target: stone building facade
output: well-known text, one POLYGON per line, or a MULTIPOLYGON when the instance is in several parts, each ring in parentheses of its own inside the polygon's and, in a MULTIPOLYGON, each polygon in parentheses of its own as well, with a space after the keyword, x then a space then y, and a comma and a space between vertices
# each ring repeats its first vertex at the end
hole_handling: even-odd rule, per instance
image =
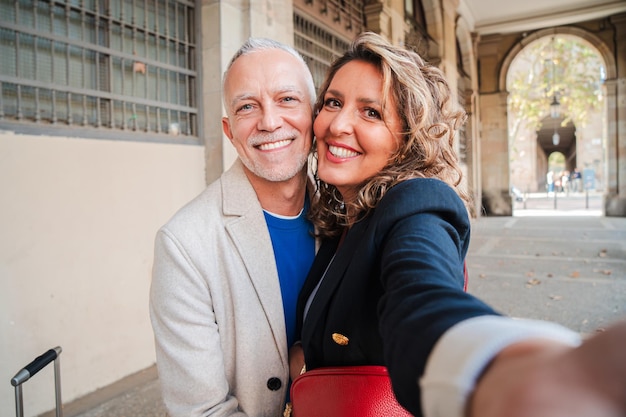
MULTIPOLYGON (((479 36, 474 33, 457 0, 425 0, 421 1, 383 0, 334 1, 322 0, 294 0, 293 2, 271 1, 245 3, 231 2, 203 2, 201 6, 203 19, 203 40, 226 55, 248 36, 272 36, 291 43, 314 63, 312 67, 317 80, 321 78, 325 67, 333 55, 341 52, 341 45, 345 44, 361 30, 369 30, 382 34, 396 44, 403 44, 416 50, 444 71, 469 115, 469 119, 459 138, 458 144, 468 186, 475 199, 475 215, 512 215, 509 138, 507 107, 506 75, 512 61, 522 48, 533 40, 557 34, 576 36, 596 46, 606 66, 605 94, 607 103, 600 134, 602 143, 602 182, 606 205, 606 216, 626 216, 626 121, 625 117, 626 87, 626 57, 624 13, 560 27, 550 27, 513 33, 479 36), (229 20, 247 22, 247 26, 229 24, 229 20), (218 33, 207 28, 221 27, 218 33)), ((218 80, 212 77, 209 85, 203 84, 214 96, 205 112, 204 131, 212 133, 207 139, 207 181, 220 174, 223 167, 214 160, 223 156, 217 150, 221 143, 217 120, 220 113, 218 80)), ((216 74, 223 70, 224 60, 203 60, 212 67, 208 70, 216 74)), ((547 156, 538 155, 535 170, 539 173, 547 164, 547 156)), ((215 51, 206 50, 204 56, 213 56, 215 51)))
MULTIPOLYGON (((516 32, 493 30, 479 36, 462 0, 18 0, 0 2, 0 188, 3 200, 0 206, 0 310, 6 318, 0 326, 5 356, 12 360, 0 362, 0 374, 9 375, 46 349, 60 344, 63 348, 64 401, 70 401, 155 364, 155 353, 147 309, 155 233, 175 212, 230 166, 237 155, 222 133, 221 77, 233 53, 250 36, 270 37, 294 45, 304 56, 319 86, 330 63, 360 31, 370 30, 415 50, 444 71, 469 117, 456 142, 468 187, 475 199, 474 215, 512 215, 506 75, 515 56, 532 40, 555 34, 576 36, 595 46, 606 66, 605 109, 592 136, 602 143, 603 184, 606 216, 626 216, 626 9, 615 2, 616 13, 560 26, 534 28, 516 32)), ((49 408, 45 390, 29 398, 28 411, 35 416, 49 408)), ((0 416, 13 414, 13 391, 0 389, 0 416)), ((544 172, 548 162, 536 146, 533 171, 544 172)), ((529 140, 542 140, 542 132, 529 132, 529 140)))

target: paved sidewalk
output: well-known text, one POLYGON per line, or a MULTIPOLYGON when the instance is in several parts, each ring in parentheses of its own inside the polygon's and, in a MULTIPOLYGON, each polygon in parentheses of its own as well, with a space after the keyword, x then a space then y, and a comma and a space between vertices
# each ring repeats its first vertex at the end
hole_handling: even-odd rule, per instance
MULTIPOLYGON (((601 200, 594 200, 594 207, 580 206, 585 197, 577 196, 559 200, 560 209, 555 211, 545 195, 527 199, 525 210, 520 202, 516 203, 515 216, 482 218, 474 221, 472 239, 467 260, 469 275, 469 291, 485 300, 504 313, 512 316, 551 320, 565 325, 585 335, 590 334, 616 320, 626 318, 626 218, 606 218, 601 216, 601 200)), ((156 369, 152 368, 65 407, 65 417, 166 417, 161 403, 156 369)))
POLYGON ((519 217, 484 218, 474 222, 473 235, 467 260, 470 278, 468 290, 496 307, 502 312, 511 316, 544 319, 558 322, 584 334, 589 334, 618 319, 626 318, 626 218, 609 218, 597 216, 575 217, 569 216, 527 216, 519 217))

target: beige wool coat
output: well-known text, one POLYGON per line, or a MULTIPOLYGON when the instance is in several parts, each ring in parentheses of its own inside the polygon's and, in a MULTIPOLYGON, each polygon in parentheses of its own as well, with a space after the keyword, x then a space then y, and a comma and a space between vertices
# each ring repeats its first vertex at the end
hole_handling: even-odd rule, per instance
POLYGON ((244 173, 242 164, 238 159, 232 167, 197 197, 177 212, 169 222, 159 230, 156 238, 152 281, 150 293, 150 315, 155 337, 157 366, 165 404, 171 417, 210 416, 214 417, 231 416, 278 417, 282 415, 288 382, 288 356, 286 334, 280 288, 271 241, 262 210, 255 193, 244 173))

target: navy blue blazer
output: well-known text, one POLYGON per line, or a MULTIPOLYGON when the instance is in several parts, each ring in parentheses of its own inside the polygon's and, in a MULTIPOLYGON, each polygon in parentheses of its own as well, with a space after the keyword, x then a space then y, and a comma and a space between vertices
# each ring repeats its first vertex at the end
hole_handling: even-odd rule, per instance
POLYGON ((374 211, 353 226, 337 251, 339 239, 327 240, 322 244, 299 297, 298 320, 308 370, 325 366, 360 365, 384 365, 388 367, 395 394, 401 404, 416 416, 422 416, 418 382, 430 353, 437 341, 447 329, 462 320, 481 315, 498 313, 464 291, 464 262, 470 239, 470 221, 463 203, 451 187, 438 179, 414 179, 400 183, 387 192, 374 211), (305 305, 323 275, 322 281, 303 320, 305 305), (346 337, 342 341, 333 333, 346 337))

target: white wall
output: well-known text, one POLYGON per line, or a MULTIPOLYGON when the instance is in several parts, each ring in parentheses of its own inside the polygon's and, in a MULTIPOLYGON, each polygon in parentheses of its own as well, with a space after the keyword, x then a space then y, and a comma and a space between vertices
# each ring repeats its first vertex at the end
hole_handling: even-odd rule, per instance
MULTIPOLYGON (((58 345, 64 350, 60 358, 63 404, 152 365, 155 361, 153 338, 148 315, 148 295, 155 232, 177 209, 205 188, 204 146, 195 146, 19 135, 0 131, 0 319, 0 416, 15 416, 14 390, 9 381, 18 370, 44 351, 58 345)), ((32 416, 54 408, 53 367, 49 366, 23 385, 25 415, 32 416)))

